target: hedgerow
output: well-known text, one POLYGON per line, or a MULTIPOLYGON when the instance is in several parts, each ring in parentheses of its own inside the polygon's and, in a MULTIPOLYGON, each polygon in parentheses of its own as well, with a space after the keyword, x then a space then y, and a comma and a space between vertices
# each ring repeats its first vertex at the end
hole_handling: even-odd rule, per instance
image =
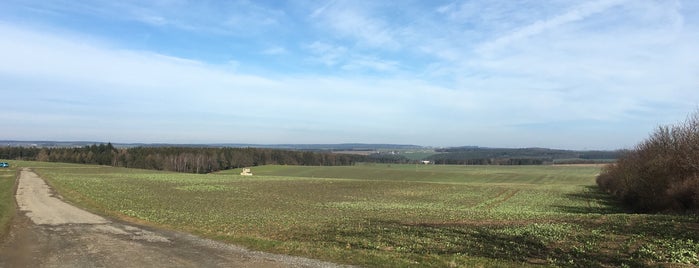
POLYGON ((617 162, 606 166, 596 180, 599 187, 605 191, 616 196, 631 209, 636 212, 695 211, 699 209, 699 109, 680 124, 668 126, 661 126, 645 140, 638 144, 635 148, 624 153, 617 162))

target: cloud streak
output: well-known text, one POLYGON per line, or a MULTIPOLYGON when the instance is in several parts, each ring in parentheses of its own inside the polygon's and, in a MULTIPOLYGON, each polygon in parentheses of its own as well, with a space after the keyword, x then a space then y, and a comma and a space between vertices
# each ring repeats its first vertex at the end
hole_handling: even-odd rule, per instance
POLYGON ((306 2, 277 4, 239 1, 221 6, 184 2, 170 4, 123 2, 65 3, 28 1, 16 6, 0 2, 0 83, 2 96, 23 101, 8 103, 0 119, 7 123, 2 139, 91 139, 116 141, 187 142, 314 143, 354 142, 411 143, 430 145, 532 146, 571 148, 618 148, 632 145, 655 126, 680 120, 699 105, 699 53, 699 22, 692 16, 699 7, 689 2, 660 3, 651 1, 548 2, 456 1, 441 5, 423 2, 397 6, 379 2, 363 3, 336 1, 321 5, 306 2))
POLYGON ((489 51, 501 49, 511 44, 532 36, 540 34, 545 31, 550 30, 563 25, 583 20, 590 16, 603 12, 608 9, 622 4, 625 0, 602 0, 600 1, 591 1, 572 8, 564 13, 545 20, 539 20, 531 24, 519 28, 508 34, 498 37, 494 40, 486 43, 478 49, 488 52, 489 51))
POLYGON ((396 35, 395 24, 391 27, 382 20, 376 17, 369 16, 366 12, 362 10, 363 5, 359 5, 353 2, 347 1, 334 1, 315 10, 310 17, 312 21, 317 19, 319 27, 329 27, 331 31, 341 38, 348 38, 354 41, 356 45, 385 49, 396 49, 400 47, 396 35))

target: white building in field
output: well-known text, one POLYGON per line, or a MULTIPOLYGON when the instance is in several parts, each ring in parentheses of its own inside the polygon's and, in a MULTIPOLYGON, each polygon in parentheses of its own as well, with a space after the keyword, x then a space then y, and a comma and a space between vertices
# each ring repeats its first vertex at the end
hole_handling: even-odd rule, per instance
POLYGON ((253 174, 251 173, 251 169, 249 168, 243 168, 243 170, 240 174, 240 175, 247 176, 252 176, 253 174))
POLYGON ((432 162, 428 160, 424 160, 422 161, 421 162, 421 163, 427 165, 431 163, 432 162))

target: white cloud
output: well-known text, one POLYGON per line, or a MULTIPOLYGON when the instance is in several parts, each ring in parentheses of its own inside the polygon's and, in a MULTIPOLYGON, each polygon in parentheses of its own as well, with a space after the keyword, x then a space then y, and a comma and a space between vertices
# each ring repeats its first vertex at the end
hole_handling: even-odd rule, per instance
MULTIPOLYGON (((0 23, 0 83, 4 85, 0 92, 21 99, 60 95, 54 98, 38 98, 38 110, 22 113, 27 128, 44 124, 60 128, 48 118, 87 128, 95 135, 152 135, 172 140, 231 137, 233 141, 275 142, 286 137, 285 142, 315 142, 372 141, 417 143, 438 145, 451 144, 546 146, 546 138, 564 144, 560 135, 610 149, 661 123, 671 123, 699 105, 699 53, 699 22, 693 15, 692 3, 645 1, 601 1, 573 3, 569 1, 459 1, 439 7, 422 8, 430 4, 391 6, 371 3, 333 2, 305 13, 302 4, 283 11, 256 9, 210 11, 200 5, 181 4, 170 8, 137 10, 129 1, 115 11, 85 9, 91 13, 127 11, 124 20, 140 20, 153 26, 186 29, 197 34, 181 36, 195 43, 225 38, 209 56, 222 58, 214 65, 190 50, 178 55, 178 44, 170 44, 159 53, 129 49, 119 37, 106 35, 107 42, 94 37, 57 31, 40 31, 0 23), (295 67, 294 75, 266 64, 272 54, 301 61, 284 63, 295 67), (253 38, 228 35, 248 19, 258 22, 249 29, 250 34, 263 33, 253 38), (211 14, 200 19, 180 14, 182 7, 192 7, 192 14, 211 14), (292 23, 286 23, 290 15, 314 13, 292 23), (590 138, 590 128, 608 136, 590 138), (287 36, 267 34, 272 30, 291 34, 287 36), (141 130, 126 131, 133 121, 141 130), (192 124, 209 131, 194 131, 192 124)), ((13 109, 23 109, 19 104, 11 103, 13 109)))
POLYGON ((245 85, 255 85, 269 83, 264 79, 257 77, 223 73, 213 70, 201 62, 147 52, 112 49, 86 44, 84 40, 72 40, 60 37, 29 32, 6 26, 0 26, 0 30, 7 39, 0 40, 0 49, 3 54, 3 60, 0 64, 0 72, 17 76, 38 76, 47 78, 126 86, 155 87, 176 84, 180 88, 190 88, 198 86, 192 77, 209 76, 218 80, 222 78, 245 85))
POLYGON ((327 4, 315 10, 311 16, 311 20, 316 20, 319 28, 329 28, 331 33, 343 38, 348 38, 360 46, 366 46, 374 48, 387 49, 395 49, 400 47, 400 42, 395 38, 400 29, 396 29, 396 25, 389 25, 381 19, 372 16, 362 9, 366 5, 358 5, 357 3, 349 1, 336 1, 331 4, 327 4))
POLYGON ((343 46, 338 46, 327 43, 316 41, 306 47, 314 56, 313 60, 321 63, 327 66, 335 66, 340 62, 345 60, 343 59, 347 56, 348 50, 343 46))
MULTIPOLYGON (((556 8, 558 12, 513 29, 490 32, 490 38, 461 50, 446 43, 425 45, 425 50, 436 51, 441 48, 448 53, 432 66, 431 71, 441 77, 455 77, 458 82, 456 88, 468 89, 480 92, 492 92, 492 98, 485 97, 484 103, 503 103, 494 117, 507 122, 505 114, 515 112, 515 121, 539 123, 573 120, 599 120, 603 122, 622 120, 633 120, 639 124, 665 122, 679 112, 683 115, 699 102, 696 88, 699 84, 695 70, 699 69, 699 56, 688 49, 699 47, 699 38, 684 21, 680 5, 647 1, 620 2, 616 1, 597 1, 562 9, 556 8)), ((438 13, 467 16, 458 12, 459 4, 440 7, 438 13)), ((511 14, 506 10, 501 14, 511 14)))
MULTIPOLYGON (((83 129, 84 139, 139 140, 122 127, 138 126, 132 133, 150 133, 164 141, 191 139, 211 139, 211 135, 197 132, 201 137, 190 136, 192 122, 209 131, 229 133, 231 141, 280 142, 310 141, 309 132, 324 132, 340 137, 370 137, 378 133, 391 133, 396 124, 404 122, 419 113, 412 109, 442 89, 390 80, 341 79, 317 77, 286 78, 268 79, 263 77, 232 72, 226 66, 216 66, 196 61, 146 52, 119 50, 88 42, 78 37, 58 36, 1 24, 0 33, 7 38, 0 40, 0 80, 5 86, 1 94, 13 99, 34 100, 44 103, 22 119, 24 127, 15 129, 37 132, 44 126, 49 126, 41 130, 63 137, 59 121, 73 127, 83 129), (59 98, 41 101, 40 96, 55 95, 59 98), (271 131, 277 135, 260 135, 261 128, 271 131), (394 95, 393 88, 401 88, 401 96, 394 95), (286 141, 272 140, 281 136, 287 137, 286 141)), ((387 68, 391 63, 374 62, 365 58, 364 65, 374 64, 373 68, 387 68)), ((20 108, 14 104, 7 109, 20 108)), ((21 133, 5 133, 13 136, 21 133)))
POLYGON ((383 73, 395 71, 399 69, 399 64, 397 61, 387 60, 376 56, 364 55, 352 52, 343 46, 332 45, 332 44, 317 41, 305 47, 313 54, 311 61, 320 63, 328 67, 340 67, 342 70, 356 72, 374 71, 383 73))
POLYGON ((545 20, 539 20, 531 24, 519 28, 510 33, 498 37, 492 41, 482 45, 482 46, 478 49, 487 53, 490 51, 501 49, 511 44, 532 36, 540 34, 545 31, 558 27, 562 25, 582 20, 589 16, 602 12, 614 6, 622 4, 624 0, 600 0, 596 1, 588 2, 572 8, 564 13, 545 20))

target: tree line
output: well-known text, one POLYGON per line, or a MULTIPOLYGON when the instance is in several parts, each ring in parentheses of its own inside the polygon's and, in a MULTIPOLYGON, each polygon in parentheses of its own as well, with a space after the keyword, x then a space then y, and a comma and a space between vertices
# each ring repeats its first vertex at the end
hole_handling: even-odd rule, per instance
POLYGON ((640 143, 632 150, 628 150, 614 163, 606 166, 597 178, 597 184, 603 190, 618 197, 625 204, 637 212, 690 211, 695 211, 699 209, 699 109, 683 123, 670 126, 661 126, 645 140, 640 143))
POLYGON ((327 153, 258 148, 201 148, 179 147, 150 147, 116 148, 110 143, 106 144, 94 145, 75 148, 38 148, 16 147, 0 147, 0 158, 9 159, 72 163, 106 165, 117 167, 137 168, 192 173, 206 173, 235 168, 273 164, 286 165, 328 166, 345 165, 352 165, 358 162, 367 162, 366 156, 356 155, 327 153))
POLYGON ((535 165, 551 163, 562 161, 570 163, 593 163, 604 162, 616 159, 620 156, 620 151, 584 151, 566 150, 542 148, 488 148, 471 146, 438 149, 434 151, 440 153, 432 156, 430 160, 447 164, 473 164, 477 165, 486 164, 509 165, 535 165))

